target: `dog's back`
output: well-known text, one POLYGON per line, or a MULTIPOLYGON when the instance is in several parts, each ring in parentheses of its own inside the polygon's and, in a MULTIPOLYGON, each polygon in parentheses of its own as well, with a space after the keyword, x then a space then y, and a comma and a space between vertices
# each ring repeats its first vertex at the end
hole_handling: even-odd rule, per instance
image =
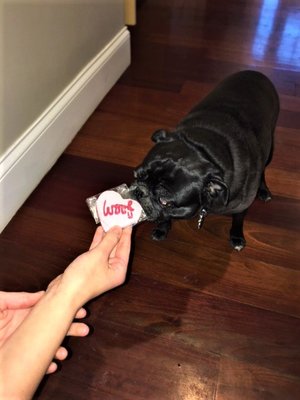
POLYGON ((243 137, 243 135, 254 134, 257 142, 261 145, 261 157, 262 164, 266 165, 270 156, 272 149, 273 135, 279 111, 279 100, 278 95, 273 85, 269 79, 261 73, 254 71, 241 71, 230 76, 219 84, 207 97, 194 107, 191 111, 180 123, 176 129, 190 128, 194 127, 207 129, 217 133, 222 136, 230 136, 230 140, 237 141, 241 143, 246 141, 251 147, 251 137, 243 137))

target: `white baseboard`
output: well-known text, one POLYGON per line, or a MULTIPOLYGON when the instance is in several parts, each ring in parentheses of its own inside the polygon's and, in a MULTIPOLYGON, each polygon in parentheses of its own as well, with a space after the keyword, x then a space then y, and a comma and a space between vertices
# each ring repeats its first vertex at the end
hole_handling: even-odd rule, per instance
POLYGON ((0 233, 56 161, 103 98, 112 87, 130 63, 130 36, 127 28, 123 28, 105 48, 86 66, 60 95, 30 127, 21 137, 0 159, 0 233))

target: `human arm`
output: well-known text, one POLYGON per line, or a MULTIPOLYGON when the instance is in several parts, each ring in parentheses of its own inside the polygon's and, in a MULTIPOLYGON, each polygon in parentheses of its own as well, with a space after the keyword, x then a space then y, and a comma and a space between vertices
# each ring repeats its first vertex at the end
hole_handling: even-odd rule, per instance
POLYGON ((57 349, 68 331, 76 313, 82 305, 94 297, 123 283, 125 279, 130 249, 131 228, 126 228, 122 232, 121 228, 113 228, 105 235, 101 228, 98 227, 89 251, 81 255, 71 263, 64 273, 51 282, 45 294, 31 311, 28 316, 2 348, 0 354, 0 374, 4 387, 2 394, 0 390, 0 398, 30 399, 37 386, 52 360, 57 349))
MULTIPOLYGON (((8 292, 0 291, 0 352, 2 347, 6 342, 10 336, 14 334, 19 325, 25 320, 32 309, 45 294, 45 291, 33 292, 34 293, 24 292, 8 292)), ((73 322, 70 327, 67 334, 69 336, 86 336, 89 332, 89 327, 85 323, 79 322, 73 322)), ((63 361, 68 356, 68 352, 66 348, 61 345, 57 350, 54 357, 57 360, 63 361)), ((85 308, 80 308, 74 317, 77 319, 84 318, 87 314, 85 308)), ((47 374, 55 372, 57 368, 57 364, 54 360, 49 366, 47 370, 47 374)))

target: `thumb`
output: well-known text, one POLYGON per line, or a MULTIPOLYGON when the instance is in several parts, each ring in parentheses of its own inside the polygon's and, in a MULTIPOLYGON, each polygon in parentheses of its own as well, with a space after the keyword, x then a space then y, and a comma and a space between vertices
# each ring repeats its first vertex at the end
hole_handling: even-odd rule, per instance
POLYGON ((91 250, 96 247, 101 242, 104 235, 104 232, 102 227, 100 225, 96 230, 91 244, 89 250, 91 250))
POLYGON ((96 248, 97 248, 105 258, 109 258, 109 256, 120 240, 122 233, 122 228, 118 226, 114 226, 116 227, 111 228, 105 235, 101 242, 100 242, 96 248))

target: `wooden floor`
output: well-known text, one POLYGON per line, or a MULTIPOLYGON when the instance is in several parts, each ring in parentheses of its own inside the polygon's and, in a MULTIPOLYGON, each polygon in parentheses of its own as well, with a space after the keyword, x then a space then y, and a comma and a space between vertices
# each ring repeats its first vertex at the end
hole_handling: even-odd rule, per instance
POLYGON ((49 281, 61 272, 73 258, 87 248, 95 227, 85 203, 86 197, 132 179, 132 169, 140 162, 151 145, 150 136, 155 129, 173 127, 184 114, 218 82, 227 75, 241 69, 257 69, 271 78, 280 93, 281 111, 277 129, 274 159, 267 172, 267 180, 275 198, 268 204, 255 201, 245 223, 246 249, 240 253, 234 252, 228 244, 229 218, 221 216, 208 217, 202 231, 197 231, 196 220, 176 222, 167 240, 163 242, 153 242, 150 237, 152 226, 148 223, 140 224, 135 231, 128 281, 124 286, 97 299, 89 305, 90 315, 87 322, 94 327, 94 333, 87 338, 69 340, 68 345, 72 350, 72 357, 63 363, 61 371, 45 379, 36 395, 37 399, 106 400, 298 400, 300 396, 300 259, 299 255, 300 195, 300 1, 244 0, 147 0, 139 2, 138 25, 132 29, 132 64, 101 104, 57 163, 7 227, 0 237, 1 285, 6 290, 43 290, 49 281))

